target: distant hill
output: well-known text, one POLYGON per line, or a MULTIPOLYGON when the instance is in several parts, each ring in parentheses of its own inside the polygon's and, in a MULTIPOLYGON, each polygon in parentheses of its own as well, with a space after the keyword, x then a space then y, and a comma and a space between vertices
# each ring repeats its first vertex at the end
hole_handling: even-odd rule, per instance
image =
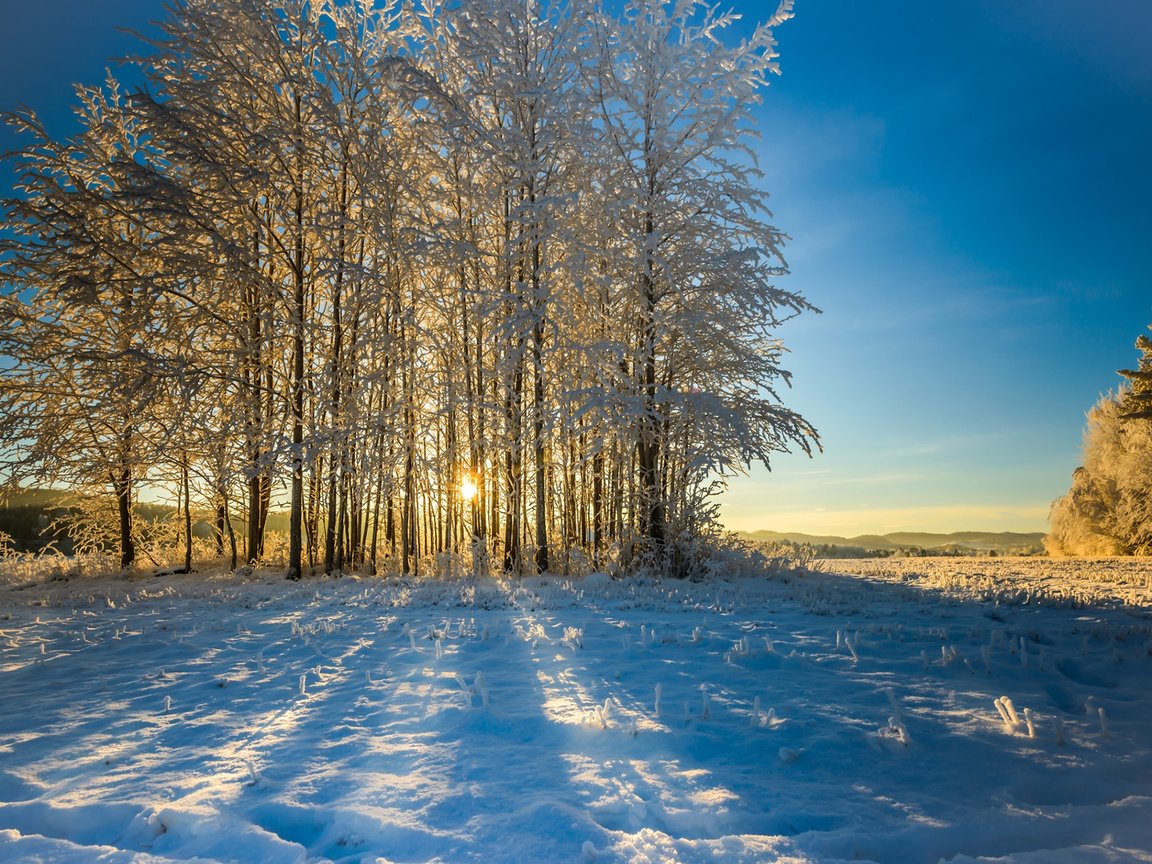
POLYGON ((956 554, 968 551, 972 554, 1040 554, 1043 550, 1044 533, 994 532, 967 531, 950 533, 898 532, 882 535, 863 535, 852 537, 761 530, 752 532, 741 532, 739 536, 756 542, 784 542, 815 547, 819 551, 826 551, 831 555, 859 552, 891 553, 921 550, 927 552, 938 551, 942 554, 956 554))
POLYGON ((0 507, 68 506, 74 499, 68 490, 33 487, 0 491, 0 507))

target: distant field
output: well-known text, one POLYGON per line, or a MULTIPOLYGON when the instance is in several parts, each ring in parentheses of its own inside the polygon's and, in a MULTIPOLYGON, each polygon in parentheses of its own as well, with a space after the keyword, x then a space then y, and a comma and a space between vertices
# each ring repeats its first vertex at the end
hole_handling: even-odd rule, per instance
POLYGON ((1025 533, 1013 532, 961 531, 951 533, 895 532, 882 535, 870 534, 847 537, 836 535, 815 535, 797 532, 781 532, 766 530, 742 532, 738 535, 747 540, 764 543, 784 543, 812 547, 822 554, 828 554, 834 557, 858 557, 856 553, 891 553, 914 550, 953 555, 973 554, 1030 555, 1042 553, 1045 534, 1038 532, 1025 533))
POLYGON ((1017 603, 1028 601, 1062 604, 1101 605, 1122 604, 1138 606, 1152 604, 1152 558, 1132 557, 1114 558, 978 557, 927 557, 818 561, 815 566, 824 572, 855 575, 888 583, 902 584, 919 591, 936 590, 967 599, 994 600, 1017 603))

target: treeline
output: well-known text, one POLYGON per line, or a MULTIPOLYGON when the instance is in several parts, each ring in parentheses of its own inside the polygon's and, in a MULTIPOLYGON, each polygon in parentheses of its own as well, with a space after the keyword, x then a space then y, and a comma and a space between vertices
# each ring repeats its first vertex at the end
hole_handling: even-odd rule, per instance
POLYGON ((742 40, 730 35, 734 18, 694 0, 631 0, 616 14, 594 0, 482 0, 452 4, 321 0, 180 0, 138 61, 146 86, 129 90, 114 80, 78 90, 79 135, 55 141, 30 111, 7 118, 24 133, 18 196, 6 202, 2 260, 0 432, 8 484, 51 484, 103 496, 103 515, 116 526, 122 567, 135 561, 133 506, 141 488, 169 487, 184 513, 190 567, 193 511, 211 510, 220 553, 254 563, 265 555, 266 515, 283 494, 290 510, 288 574, 378 567, 387 556, 406 574, 437 553, 471 551, 513 571, 565 566, 570 555, 682 557, 683 542, 714 524, 716 478, 790 448, 811 450, 816 432, 777 398, 787 378, 776 328, 810 304, 773 283, 786 269, 750 153, 751 114, 777 58, 771 30, 789 16, 789 2, 742 40))
MULTIPOLYGON (((93 520, 89 502, 72 500, 62 497, 56 504, 8 504, 0 507, 0 557, 6 554, 51 554, 92 556, 103 555, 116 548, 115 526, 100 520, 93 520)), ((181 541, 179 524, 184 514, 169 505, 147 502, 137 502, 132 509, 136 551, 159 566, 156 555, 170 556, 173 549, 179 550, 181 541)), ((202 518, 193 523, 193 536, 204 546, 210 546, 215 539, 213 526, 202 518)), ((287 526, 286 514, 273 512, 268 519, 268 530, 283 532, 287 526)))
POLYGON ((1074 471, 1070 491, 1053 503, 1050 516, 1050 530, 1044 541, 1049 554, 1084 556, 1152 554, 1152 452, 1152 339, 1142 334, 1135 342, 1141 356, 1136 369, 1118 370, 1128 383, 1116 392, 1105 394, 1089 412, 1083 447, 1083 465, 1074 471))

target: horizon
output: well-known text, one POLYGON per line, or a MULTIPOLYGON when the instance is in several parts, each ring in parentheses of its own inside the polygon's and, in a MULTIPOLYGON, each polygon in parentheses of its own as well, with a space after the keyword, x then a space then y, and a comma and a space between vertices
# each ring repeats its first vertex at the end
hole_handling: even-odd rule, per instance
POLYGON ((845 534, 839 532, 817 533, 806 531, 780 531, 773 529, 758 529, 751 531, 736 531, 737 535, 754 536, 758 534, 796 535, 819 539, 822 538, 852 540, 871 537, 886 538, 898 535, 926 535, 936 537, 950 537, 958 535, 1004 536, 1008 535, 1023 536, 1046 535, 1046 532, 988 531, 977 529, 965 529, 946 531, 893 530, 881 533, 875 532, 868 532, 845 534))

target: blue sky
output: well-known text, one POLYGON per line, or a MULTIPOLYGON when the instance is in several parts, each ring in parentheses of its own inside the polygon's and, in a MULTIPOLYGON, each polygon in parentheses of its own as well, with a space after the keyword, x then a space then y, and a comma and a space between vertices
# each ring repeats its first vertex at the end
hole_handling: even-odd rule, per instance
MULTIPOLYGON (((1152 57, 1144 46, 1152 28, 1152 5, 1141 0, 1076 3, 1066 0, 845 2, 841 0, 797 0, 796 17, 779 30, 782 73, 765 95, 760 152, 777 224, 789 234, 790 284, 825 311, 784 329, 796 382, 789 400, 818 426, 826 451, 815 459, 781 456, 773 467, 732 483, 723 510, 728 526, 850 534, 899 530, 1045 530, 1049 502, 1065 491, 1078 458, 1085 413, 1101 393, 1119 384, 1115 370, 1135 363, 1134 339, 1152 319, 1152 57)), ((745 1, 736 7, 754 18, 759 4, 745 1)))
MULTIPOLYGON (((732 483, 722 509, 728 526, 850 534, 899 530, 1044 530, 1049 502, 1065 491, 1078 458, 1085 411, 1120 380, 1114 370, 1135 363, 1134 340, 1152 320, 1152 57, 1145 46, 1152 29, 1152 3, 1140 0, 874 0, 797 0, 796 17, 779 28, 782 74, 765 93, 758 149, 778 226, 790 235, 788 285, 825 311, 790 323, 782 331, 795 381, 787 400, 820 428, 825 450, 814 459, 789 455, 732 483)), ((58 132, 67 132, 72 82, 99 83, 108 58, 132 52, 137 43, 117 27, 146 29, 148 20, 164 16, 161 0, 56 0, 50 3, 0 0, 0 110, 28 103, 58 132)), ((771 11, 763 0, 731 2, 748 24, 771 11)), ((4 130, 0 149, 14 145, 4 130)))

